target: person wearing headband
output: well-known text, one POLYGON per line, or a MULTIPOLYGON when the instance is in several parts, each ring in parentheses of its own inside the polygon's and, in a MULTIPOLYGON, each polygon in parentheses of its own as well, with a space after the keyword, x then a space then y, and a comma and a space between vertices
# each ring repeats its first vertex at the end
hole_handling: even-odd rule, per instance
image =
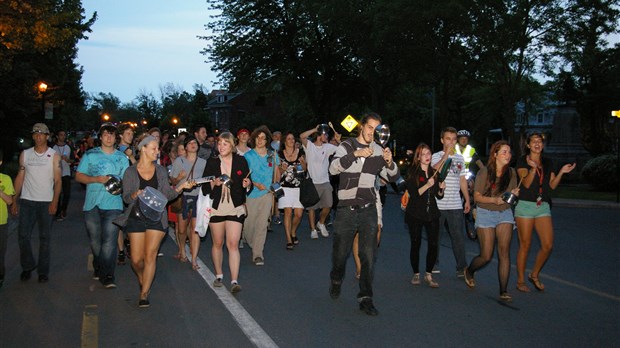
POLYGON ((123 203, 120 195, 115 195, 107 191, 104 184, 109 180, 111 176, 122 177, 129 166, 129 162, 125 154, 115 148, 117 129, 112 123, 104 123, 99 130, 98 135, 101 145, 87 151, 79 163, 75 177, 76 181, 86 185, 86 195, 83 207, 85 225, 90 241, 90 245, 93 256, 93 266, 94 270, 93 279, 100 281, 105 288, 111 289, 116 288, 115 277, 115 269, 118 250, 118 227, 112 222, 123 212, 123 203))
POLYGON ((123 177, 123 189, 122 198, 127 207, 122 215, 115 221, 128 235, 131 247, 131 261, 132 267, 138 279, 140 290, 138 307, 145 308, 150 306, 149 296, 156 270, 157 252, 168 228, 167 209, 163 209, 158 219, 152 220, 143 213, 139 203, 139 195, 143 193, 147 187, 157 190, 169 201, 177 197, 183 190, 191 188, 196 184, 192 181, 185 181, 174 189, 169 185, 167 169, 155 162, 159 154, 159 139, 150 135, 143 138, 137 145, 141 155, 139 161, 127 169, 123 177))

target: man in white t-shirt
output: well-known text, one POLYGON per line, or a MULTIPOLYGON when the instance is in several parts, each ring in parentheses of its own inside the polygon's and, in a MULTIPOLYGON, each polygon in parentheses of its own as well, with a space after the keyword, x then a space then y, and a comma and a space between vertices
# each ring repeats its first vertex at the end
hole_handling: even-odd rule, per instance
MULTIPOLYGON (((441 175, 444 165, 449 158, 452 159, 445 178, 446 186, 443 199, 437 201, 437 205, 441 213, 440 220, 440 231, 446 228, 449 234, 456 263, 457 277, 462 277, 464 273, 464 269, 467 265, 465 255, 464 236, 465 228, 464 224, 463 213, 468 213, 470 209, 470 199, 468 191, 466 177, 467 171, 463 156, 455 152, 455 148, 457 141, 457 130, 452 127, 445 127, 441 133, 441 142, 443 145, 443 150, 433 154, 431 161, 431 165, 440 172, 439 179, 442 180, 441 175), (463 206, 460 193, 462 193, 465 202, 463 206)), ((439 273, 438 269, 434 269, 433 273, 439 273)))
POLYGON ((57 140, 53 147, 53 148, 59 155, 61 159, 60 163, 61 165, 61 178, 62 186, 61 197, 59 201, 59 206, 55 216, 58 221, 62 221, 65 219, 69 201, 71 196, 71 171, 70 166, 74 161, 72 148, 66 141, 66 131, 60 129, 57 133, 57 140))
MULTIPOLYGON (((332 192, 333 189, 329 180, 329 157, 336 152, 337 146, 333 145, 328 142, 328 133, 324 131, 319 132, 319 125, 300 134, 300 138, 306 154, 308 172, 312 180, 319 195, 320 199, 318 203, 308 209, 308 214, 311 231, 311 239, 317 239, 319 231, 323 237, 328 237, 329 233, 325 225, 326 220, 329 215, 333 203, 332 192), (315 214, 315 209, 320 209, 319 219, 317 224, 315 214), (310 141, 308 137, 316 133, 314 142, 310 141)), ((334 137, 339 145, 342 136, 336 132, 334 137)))
POLYGON ((15 200, 12 206, 12 214, 19 215, 18 239, 20 251, 20 261, 22 269, 20 280, 25 281, 30 280, 32 271, 36 268, 38 273, 38 279, 40 283, 45 283, 49 280, 48 276, 50 267, 50 245, 52 218, 57 211, 59 198, 61 191, 61 176, 60 155, 54 150, 48 146, 49 130, 44 123, 36 123, 32 129, 32 135, 34 146, 23 151, 19 158, 19 169, 15 181, 15 200), (38 260, 35 260, 32 248, 31 237, 36 224, 39 230, 39 247, 38 260))

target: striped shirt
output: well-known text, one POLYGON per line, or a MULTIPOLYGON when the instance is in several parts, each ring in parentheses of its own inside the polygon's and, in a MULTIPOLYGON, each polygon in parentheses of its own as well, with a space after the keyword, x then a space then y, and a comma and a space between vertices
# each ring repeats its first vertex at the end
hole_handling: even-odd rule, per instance
MULTIPOLYGON (((438 210, 452 210, 463 209, 463 205, 460 194, 460 177, 464 176, 468 173, 465 165, 464 157, 459 154, 454 154, 448 157, 452 159, 451 166, 445 179, 446 185, 443 199, 437 201, 438 210)), ((431 164, 433 166, 439 162, 444 155, 444 151, 440 151, 432 155, 431 164)), ((437 169, 441 171, 441 168, 437 169)))
POLYGON ((355 138, 350 138, 341 143, 337 148, 332 163, 330 164, 329 171, 331 175, 340 175, 338 191, 339 206, 344 206, 363 205, 376 202, 376 193, 375 186, 376 176, 380 174, 391 182, 395 182, 399 175, 398 167, 392 161, 391 168, 386 168, 386 163, 383 157, 383 149, 374 142, 369 145, 360 144, 355 138), (355 157, 354 152, 358 149, 369 147, 370 145, 373 150, 373 154, 367 158, 359 157, 355 157))

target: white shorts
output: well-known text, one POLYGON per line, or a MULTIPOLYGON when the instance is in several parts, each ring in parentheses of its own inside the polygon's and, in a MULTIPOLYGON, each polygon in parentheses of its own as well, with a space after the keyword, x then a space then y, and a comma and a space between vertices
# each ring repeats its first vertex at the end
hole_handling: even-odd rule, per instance
POLYGON ((291 208, 303 208, 303 206, 300 202, 299 197, 300 193, 300 189, 298 188, 282 187, 284 195, 278 199, 278 209, 291 208))

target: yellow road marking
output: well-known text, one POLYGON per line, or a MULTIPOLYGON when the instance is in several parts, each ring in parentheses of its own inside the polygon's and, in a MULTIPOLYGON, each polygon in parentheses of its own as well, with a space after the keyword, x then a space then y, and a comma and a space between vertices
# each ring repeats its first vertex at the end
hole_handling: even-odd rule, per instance
POLYGON ((98 347, 98 322, 97 305, 87 305, 83 313, 82 329, 81 334, 81 348, 94 348, 98 347))

